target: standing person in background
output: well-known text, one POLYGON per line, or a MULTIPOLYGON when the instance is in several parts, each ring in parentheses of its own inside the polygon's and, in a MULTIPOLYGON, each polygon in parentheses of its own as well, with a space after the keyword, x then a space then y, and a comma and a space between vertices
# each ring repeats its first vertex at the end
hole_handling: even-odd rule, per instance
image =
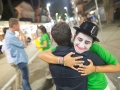
POLYGON ((98 21, 93 13, 92 15, 91 13, 91 17, 92 23, 93 23, 97 25, 98 21))
MULTIPOLYGON (((50 43, 50 37, 48 33, 47 34, 47 29, 42 25, 40 26, 38 26, 38 33, 40 37, 41 35, 40 40, 40 45, 42 46, 38 46, 38 48, 42 48, 43 51, 50 49, 50 45, 51 41, 50 43)), ((48 90, 53 86, 52 77, 50 72, 49 69, 48 69, 46 73, 46 80, 45 84, 41 90, 48 90)))
POLYGON ((47 32, 46 28, 42 25, 40 26, 38 26, 38 32, 41 36, 40 41, 39 39, 41 46, 36 47, 38 48, 43 48, 43 52, 44 50, 48 50, 50 47, 50 37, 48 33, 47 32))
MULTIPOLYGON (((34 32, 30 35, 32 35, 32 38, 34 42, 36 47, 42 46, 41 45, 39 40, 40 38, 39 34, 38 36, 37 25, 36 27, 35 30, 36 28, 35 32, 34 32)), ((42 52, 42 48, 38 48, 38 51, 41 52, 42 52)))
POLYGON ((21 73, 22 77, 22 89, 25 90, 32 90, 29 83, 29 77, 28 62, 28 57, 24 49, 24 48, 28 47, 27 46, 26 40, 24 34, 20 31, 20 27, 19 22, 16 18, 10 18, 9 21, 9 28, 6 33, 5 37, 4 41, 5 40, 6 49, 10 52, 10 54, 13 59, 15 65, 17 66, 21 73), (15 31, 18 31, 20 33, 21 37, 21 42, 15 35, 15 31))
POLYGON ((91 22, 92 22, 92 18, 88 12, 86 19, 86 21, 91 22))
POLYGON ((80 24, 81 24, 86 21, 86 17, 83 15, 81 15, 80 20, 80 24))
MULTIPOLYGON (((16 90, 22 89, 21 88, 21 77, 19 71, 17 67, 14 63, 13 59, 10 54, 11 53, 7 50, 6 46, 7 47, 5 43, 5 40, 3 38, 3 42, 2 51, 4 55, 5 53, 7 60, 7 62, 13 67, 14 67, 17 75, 16 78, 16 82, 15 80, 16 84, 16 90)), ((3 30, 4 34, 4 38, 6 33, 6 32, 8 29, 9 28, 4 28, 3 30)))

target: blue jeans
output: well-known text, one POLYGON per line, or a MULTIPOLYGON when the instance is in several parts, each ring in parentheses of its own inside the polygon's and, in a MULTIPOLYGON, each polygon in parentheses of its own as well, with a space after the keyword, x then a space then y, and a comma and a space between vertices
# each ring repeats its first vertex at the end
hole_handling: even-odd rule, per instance
POLYGON ((32 90, 29 83, 29 72, 28 68, 27 63, 21 63, 17 64, 17 66, 20 70, 22 77, 22 89, 25 90, 32 90))

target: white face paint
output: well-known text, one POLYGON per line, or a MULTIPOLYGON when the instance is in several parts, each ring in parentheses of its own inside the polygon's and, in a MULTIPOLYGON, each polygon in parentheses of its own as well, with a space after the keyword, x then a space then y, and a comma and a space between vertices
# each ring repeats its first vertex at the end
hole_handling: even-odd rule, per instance
POLYGON ((80 34, 79 32, 75 38, 74 43, 74 47, 77 53, 82 53, 88 50, 90 49, 88 48, 90 48, 92 44, 93 38, 85 34, 80 32, 80 34))

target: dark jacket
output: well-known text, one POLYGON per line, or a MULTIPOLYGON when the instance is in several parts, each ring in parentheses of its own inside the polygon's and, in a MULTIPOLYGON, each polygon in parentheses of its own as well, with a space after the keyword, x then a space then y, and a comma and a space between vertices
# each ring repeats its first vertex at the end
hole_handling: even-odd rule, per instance
MULTIPOLYGON (((78 72, 68 67, 62 66, 64 65, 53 64, 49 64, 49 66, 54 82, 56 86, 56 90, 88 90, 87 80, 87 76, 80 76, 82 75, 78 72)), ((91 59, 93 61, 94 65, 105 65, 105 63, 95 54, 89 51, 87 51, 81 54, 75 53, 76 54, 72 56, 78 56, 82 55, 83 56, 84 64, 87 65, 90 63, 86 60, 89 59, 91 59)), ((57 46, 55 53, 54 51, 53 54, 57 56, 61 56, 63 57, 70 52, 75 52, 74 47, 72 46, 57 46)))

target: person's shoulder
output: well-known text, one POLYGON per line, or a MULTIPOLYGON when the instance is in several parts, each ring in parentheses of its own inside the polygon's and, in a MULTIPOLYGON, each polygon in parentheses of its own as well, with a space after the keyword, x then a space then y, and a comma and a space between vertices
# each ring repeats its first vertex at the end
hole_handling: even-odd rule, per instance
POLYGON ((5 35, 5 37, 14 37, 15 35, 15 33, 9 30, 8 29, 5 35))
POLYGON ((62 46, 58 45, 57 47, 56 45, 56 50, 54 51, 66 52, 75 52, 74 47, 70 46, 62 46))
POLYGON ((46 37, 48 37, 48 35, 49 34, 45 33, 41 36, 46 37))

